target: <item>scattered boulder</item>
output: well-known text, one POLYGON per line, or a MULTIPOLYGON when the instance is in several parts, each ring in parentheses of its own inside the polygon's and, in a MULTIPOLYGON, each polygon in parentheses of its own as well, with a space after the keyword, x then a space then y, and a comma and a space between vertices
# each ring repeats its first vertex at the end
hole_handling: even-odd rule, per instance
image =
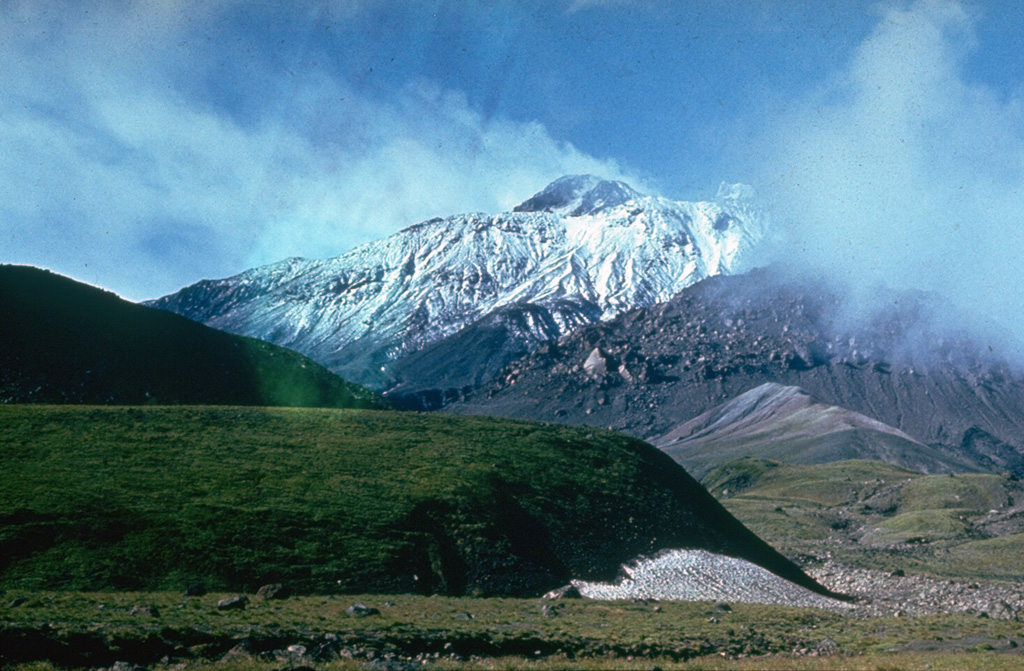
POLYGON ((377 658, 366 663, 363 668, 369 671, 416 671, 420 665, 414 662, 408 662, 392 658, 377 658))
POLYGON ((140 616, 159 617, 159 610, 154 606, 150 604, 142 604, 133 606, 128 613, 134 616, 140 616))
POLYGON ((621 377, 628 383, 636 384, 641 383, 645 384, 653 381, 656 376, 656 372, 650 361, 641 355, 633 351, 629 351, 622 355, 622 363, 618 366, 618 371, 621 377))
POLYGON ((542 598, 550 600, 565 598, 583 598, 577 587, 573 584, 569 584, 546 593, 545 593, 542 598))
POLYGON ((599 348, 595 347, 588 356, 583 365, 584 372, 590 377, 594 379, 599 379, 605 377, 608 371, 608 361, 599 348))
POLYGON ((207 592, 206 588, 202 583, 197 583, 189 586, 184 592, 184 596, 189 597, 196 597, 205 595, 207 592))
POLYGON ((380 615, 380 611, 375 608, 367 606, 361 603, 356 603, 351 606, 345 611, 347 615, 354 617, 363 617, 380 615))
POLYGON ((307 648, 300 644, 295 644, 288 646, 285 652, 290 656, 299 657, 305 656, 307 652, 307 648))
POLYGON ((217 606, 218 610, 241 610, 245 609, 249 601, 247 596, 243 594, 242 594, 226 598, 218 601, 217 606))
POLYGON ((1009 620, 1016 619, 1016 613, 1010 605, 1004 601, 1000 600, 1001 601, 996 601, 989 605, 986 611, 989 618, 1001 620, 1009 620))
POLYGON ((287 598, 290 594, 290 590, 282 584, 268 584, 260 587, 255 596, 265 600, 280 599, 287 598))
POLYGON ((273 653, 277 661, 287 663, 287 666, 281 668, 274 671, 317 671, 306 662, 313 662, 312 658, 308 656, 309 650, 305 645, 296 643, 288 646, 285 650, 277 650, 273 653))
POLYGON ((814 653, 817 656, 831 656, 837 653, 839 650, 838 644, 830 638, 825 638, 815 646, 814 653))

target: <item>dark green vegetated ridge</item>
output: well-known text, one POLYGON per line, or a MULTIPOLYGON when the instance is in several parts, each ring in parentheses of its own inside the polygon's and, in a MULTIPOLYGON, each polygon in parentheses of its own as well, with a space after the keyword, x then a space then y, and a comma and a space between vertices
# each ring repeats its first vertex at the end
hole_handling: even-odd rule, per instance
POLYGON ((212 589, 253 589, 268 582, 281 582, 300 592, 363 592, 534 595, 575 579, 613 579, 620 564, 639 554, 675 547, 702 548, 748 559, 814 590, 822 588, 746 529, 666 455, 643 442, 610 432, 517 421, 374 411, 229 407, 0 406, 0 580, 6 586, 51 589, 180 589, 196 581, 212 589))
POLYGON ((377 394, 343 380, 303 355, 265 342, 218 331, 176 315, 124 301, 113 294, 40 269, 20 266, 0 266, 0 403, 169 404, 209 404, 387 408, 391 404, 377 394))

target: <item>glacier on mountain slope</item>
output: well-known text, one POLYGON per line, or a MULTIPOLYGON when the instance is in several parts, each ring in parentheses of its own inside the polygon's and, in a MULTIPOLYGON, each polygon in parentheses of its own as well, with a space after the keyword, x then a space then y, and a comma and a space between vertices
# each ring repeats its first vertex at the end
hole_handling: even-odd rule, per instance
POLYGON ((389 386, 388 364, 452 334, 484 316, 517 305, 541 306, 544 317, 529 322, 535 341, 557 337, 584 323, 611 318, 623 311, 666 300, 684 288, 707 276, 741 270, 747 253, 765 236, 764 218, 749 204, 744 186, 723 186, 714 202, 682 202, 640 194, 626 184, 584 175, 563 177, 510 212, 495 214, 472 213, 428 220, 332 259, 312 260, 293 258, 223 279, 204 280, 148 304, 220 329, 256 337, 303 352, 344 376, 380 390, 389 386))

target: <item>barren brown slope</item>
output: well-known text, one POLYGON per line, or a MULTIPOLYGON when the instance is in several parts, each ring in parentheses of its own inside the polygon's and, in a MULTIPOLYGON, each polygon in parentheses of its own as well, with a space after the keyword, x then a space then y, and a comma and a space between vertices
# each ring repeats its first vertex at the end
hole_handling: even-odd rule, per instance
POLYGON ((680 425, 650 442, 665 451, 697 478, 701 478, 712 469, 735 459, 748 456, 794 464, 814 464, 853 459, 868 459, 881 461, 919 472, 934 473, 974 470, 969 464, 948 454, 925 445, 899 430, 855 412, 840 407, 820 403, 801 389, 770 383, 765 383, 680 425))

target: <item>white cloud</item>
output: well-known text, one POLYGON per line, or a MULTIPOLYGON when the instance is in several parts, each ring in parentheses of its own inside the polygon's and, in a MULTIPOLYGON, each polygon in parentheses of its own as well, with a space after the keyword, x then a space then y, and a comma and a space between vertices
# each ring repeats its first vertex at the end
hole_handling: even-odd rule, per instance
POLYGON ((43 265, 140 300, 172 291, 203 276, 220 276, 293 255, 332 256, 426 218, 471 210, 502 211, 566 172, 594 172, 621 179, 624 171, 612 161, 594 159, 551 137, 540 123, 484 118, 460 94, 421 81, 381 100, 362 95, 323 72, 267 72, 268 79, 288 77, 289 98, 270 101, 265 110, 240 121, 221 108, 180 91, 169 72, 178 67, 201 79, 211 66, 190 45, 220 9, 214 3, 145 2, 45 10, 38 4, 14 2, 0 17, 16 36, 0 47, 0 60, 20 66, 0 72, 0 173, 1 261, 43 265))
POLYGON ((1020 100, 1008 98, 965 75, 965 63, 975 45, 972 17, 959 3, 945 0, 922 0, 905 9, 889 8, 882 13, 878 26, 858 50, 846 69, 809 99, 799 101, 774 123, 772 135, 757 150, 765 159, 762 180, 776 199, 778 218, 789 222, 779 252, 785 257, 812 264, 865 290, 877 285, 938 291, 962 306, 981 310, 1008 323, 1020 322, 1024 281, 1018 265, 1024 250, 1024 140, 1020 100))

